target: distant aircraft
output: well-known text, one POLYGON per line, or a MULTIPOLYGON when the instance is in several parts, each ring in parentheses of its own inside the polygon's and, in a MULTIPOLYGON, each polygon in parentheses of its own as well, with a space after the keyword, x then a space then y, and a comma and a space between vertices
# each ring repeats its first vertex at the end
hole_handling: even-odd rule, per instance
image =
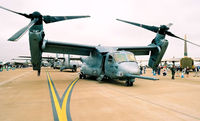
MULTIPOLYGON (((171 58, 163 59, 161 62, 165 63, 163 64, 167 66, 168 65, 170 65, 171 68, 172 66, 173 65, 177 66, 177 64, 174 63, 179 62, 180 64, 180 60, 182 58, 176 58, 175 57, 171 58), (171 63, 173 64, 168 64, 171 63)), ((179 67, 180 65, 179 63, 179 67)), ((162 65, 162 64, 161 63, 161 65, 162 65)))
POLYGON ((117 19, 118 20, 127 23, 132 24, 157 33, 156 37, 153 40, 148 46, 140 46, 118 47, 94 46, 85 45, 69 43, 57 42, 46 40, 44 38, 43 25, 42 21, 46 22, 46 23, 64 20, 69 17, 62 17, 42 16, 39 12, 35 12, 29 15, 20 13, 1 7, 2 8, 9 11, 26 17, 32 19, 29 25, 22 29, 9 39, 10 41, 14 41, 18 39, 25 33, 25 31, 29 30, 29 37, 31 56, 31 60, 33 67, 33 69, 38 71, 38 76, 40 73, 42 52, 69 54, 89 56, 81 59, 83 63, 81 67, 80 74, 80 78, 84 78, 88 76, 92 76, 96 77, 99 82, 104 78, 117 79, 126 81, 126 86, 133 86, 133 82, 135 81, 135 78, 147 79, 152 80, 157 80, 156 78, 150 77, 141 76, 139 67, 137 61, 136 63, 135 55, 148 55, 151 53, 148 65, 152 68, 156 70, 166 50, 169 42, 165 38, 165 34, 176 38, 183 39, 168 31, 170 26, 162 25, 160 27, 150 26, 140 24, 117 19))
POLYGON ((14 59, 16 58, 12 59, 11 65, 14 67, 19 68, 31 67, 31 64, 30 59, 14 59), (21 62, 24 61, 26 62, 21 62))
POLYGON ((200 57, 198 58, 194 58, 194 61, 199 62, 200 62, 200 57))
POLYGON ((78 67, 81 67, 82 64, 80 63, 81 59, 82 58, 71 58, 69 54, 68 54, 67 58, 65 57, 61 67, 60 70, 61 71, 63 71, 65 69, 70 69, 73 71, 71 72, 76 72, 78 67))
MULTIPOLYGON (((42 57, 41 64, 41 66, 48 67, 48 66, 53 67, 54 59, 56 58, 52 57, 42 57)), ((32 62, 31 61, 31 56, 17 56, 20 58, 12 59, 13 60, 24 60, 32 62)))
POLYGON ((184 65, 183 62, 181 64, 181 61, 186 61, 189 59, 189 60, 194 62, 192 62, 193 64, 191 65, 192 64, 186 65, 185 65, 186 66, 181 68, 186 68, 188 66, 192 68, 192 67, 193 66, 195 60, 197 63, 198 59, 200 62, 200 58, 192 58, 188 57, 187 47, 187 43, 186 36, 185 34, 184 41, 184 57, 180 58, 174 58, 176 57, 165 59, 164 59, 161 61, 166 63, 169 62, 173 63, 174 66, 176 62, 179 62, 178 66, 179 65, 180 66, 184 65))
POLYGON ((11 62, 4 62, 0 61, 0 69, 2 72, 3 68, 4 68, 8 69, 12 67, 12 66, 11 62))
MULTIPOLYGON (((60 71, 62 71, 66 69, 70 69, 74 72, 76 72, 78 67, 82 66, 81 65, 80 60, 81 62, 81 58, 78 58, 70 57, 69 53, 67 57, 66 58, 64 54, 63 57, 58 57, 58 54, 56 54, 56 57, 42 57, 42 66, 50 66, 54 69, 60 69, 60 71)), ((23 59, 17 59, 20 60, 31 60, 31 56, 18 56, 23 59)))

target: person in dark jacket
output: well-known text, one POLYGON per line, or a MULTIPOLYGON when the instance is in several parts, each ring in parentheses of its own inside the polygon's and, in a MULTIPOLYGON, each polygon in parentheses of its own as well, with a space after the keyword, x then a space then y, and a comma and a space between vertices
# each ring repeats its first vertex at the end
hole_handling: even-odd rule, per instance
POLYGON ((141 65, 140 68, 140 74, 142 74, 143 67, 141 65))
POLYGON ((3 71, 3 65, 0 64, 0 72, 3 71))
POLYGON ((176 71, 174 64, 171 69, 172 77, 172 79, 176 79, 174 77, 175 73, 175 69, 176 71))
POLYGON ((190 69, 191 68, 187 67, 186 70, 187 79, 189 77, 189 73, 190 69))

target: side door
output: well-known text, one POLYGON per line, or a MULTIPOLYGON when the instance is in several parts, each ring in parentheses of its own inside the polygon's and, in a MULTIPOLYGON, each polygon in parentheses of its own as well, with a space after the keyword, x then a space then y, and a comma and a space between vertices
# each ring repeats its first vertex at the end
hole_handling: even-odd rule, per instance
POLYGON ((105 61, 105 75, 111 78, 114 76, 115 71, 114 64, 115 66, 115 61, 112 54, 107 54, 105 61))

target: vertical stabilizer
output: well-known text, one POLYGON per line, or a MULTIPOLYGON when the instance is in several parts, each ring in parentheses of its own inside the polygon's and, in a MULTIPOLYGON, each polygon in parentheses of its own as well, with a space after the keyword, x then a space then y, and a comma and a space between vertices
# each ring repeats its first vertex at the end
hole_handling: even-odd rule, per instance
POLYGON ((184 39, 185 39, 184 44, 184 57, 187 57, 188 56, 187 51, 187 44, 186 39, 187 41, 186 35, 186 33, 184 39))

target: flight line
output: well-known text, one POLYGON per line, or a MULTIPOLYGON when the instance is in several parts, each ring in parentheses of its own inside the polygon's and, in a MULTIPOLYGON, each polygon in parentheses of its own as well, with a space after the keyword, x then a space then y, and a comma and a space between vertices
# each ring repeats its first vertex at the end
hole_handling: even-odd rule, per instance
POLYGON ((78 82, 79 78, 77 78, 69 84, 69 85, 65 91, 61 99, 60 96, 59 96, 55 86, 52 80, 48 71, 46 73, 48 81, 49 90, 51 99, 52 107, 54 117, 54 121, 72 121, 70 111, 70 102, 72 91, 76 83, 78 82))

